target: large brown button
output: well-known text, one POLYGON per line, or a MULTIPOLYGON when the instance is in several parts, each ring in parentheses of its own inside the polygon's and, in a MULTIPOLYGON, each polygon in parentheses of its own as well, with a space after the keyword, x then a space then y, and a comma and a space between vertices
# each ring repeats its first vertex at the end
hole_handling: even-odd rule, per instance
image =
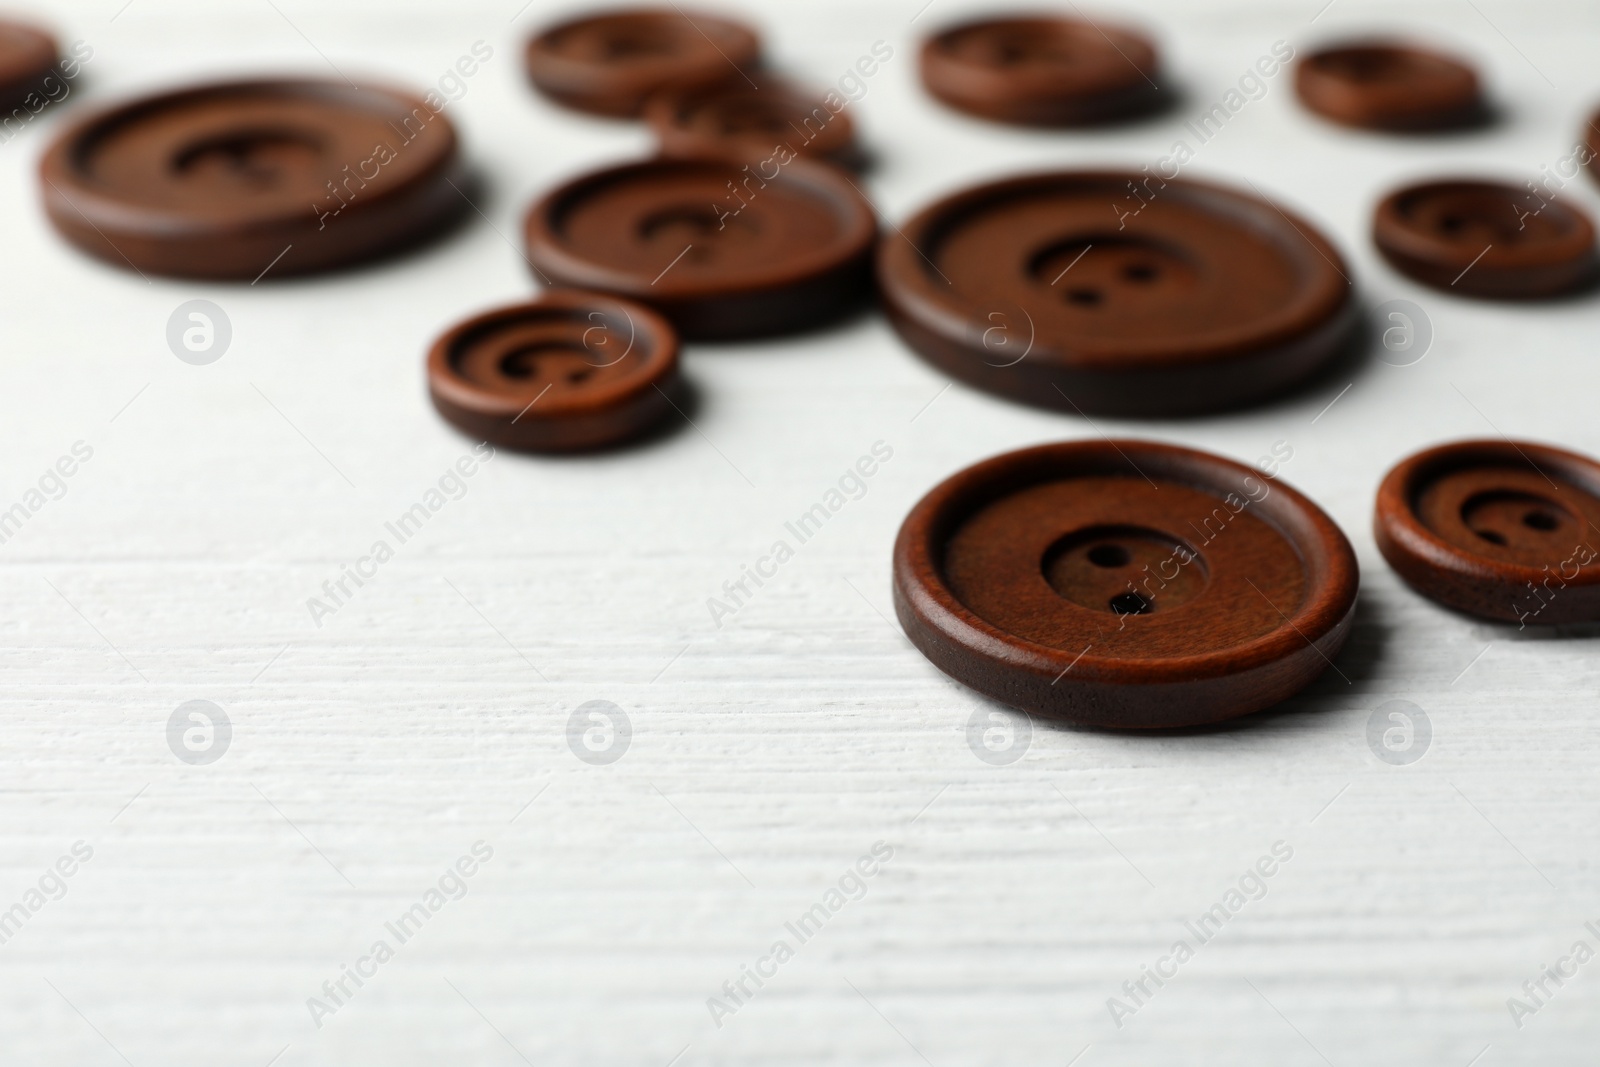
POLYGON ((1447 180, 1414 185, 1389 194, 1376 208, 1373 233, 1377 247, 1391 265, 1412 278, 1439 289, 1474 296, 1512 298, 1555 296, 1581 288, 1593 281, 1595 266, 1595 229, 1586 215, 1572 204, 1508 185, 1468 180, 1447 180))
POLYGON ((772 156, 781 146, 796 154, 813 157, 848 166, 858 162, 853 123, 837 93, 814 94, 765 77, 757 87, 742 83, 662 95, 650 100, 644 115, 656 134, 663 155, 680 158, 711 157, 760 159, 772 156), (837 112, 826 105, 835 99, 839 105, 837 112))
POLYGON ((448 120, 417 98, 391 89, 329 81, 283 80, 215 84, 129 102, 76 123, 52 145, 41 163, 45 207, 54 226, 81 249, 117 265, 160 274, 217 279, 253 279, 326 269, 372 258, 432 235, 460 215, 466 203, 452 183, 457 167, 457 138, 448 120))
POLYGON ((526 219, 527 254, 534 268, 556 284, 615 293, 657 307, 686 338, 734 338, 779 333, 811 326, 852 308, 870 296, 870 257, 877 226, 870 207, 848 179, 829 166, 788 157, 745 164, 714 160, 652 160, 589 173, 550 192, 532 207, 526 219))
POLYGON ((49 35, 30 26, 8 20, 0 20, 0 110, 9 113, 22 105, 30 93, 40 90, 46 77, 51 73, 57 63, 59 50, 55 40, 49 35))
POLYGON ((1449 607, 1480 617, 1532 625, 1600 621, 1600 465, 1589 457, 1533 443, 1494 439, 1458 442, 1426 450, 1404 460, 1386 475, 1377 494, 1374 529, 1378 547, 1389 564, 1414 590, 1449 607))
POLYGON ((1349 126, 1386 130, 1439 130, 1481 123, 1487 116, 1476 73, 1468 65, 1446 55, 1396 43, 1375 41, 1352 43, 1318 51, 1305 57, 1296 69, 1296 92, 1306 107, 1328 119, 1349 126))
POLYGON ((1327 669, 1348 635, 1358 584, 1357 560, 1340 529, 1311 501, 1260 471, 1207 453, 1143 441, 1094 440, 1047 445, 998 456, 962 471, 935 488, 914 507, 897 536, 893 567, 896 610, 909 638, 939 669, 981 693, 1029 712, 1097 726, 1141 728, 1195 725, 1252 713, 1291 696, 1327 669))
POLYGON ((1263 398, 1306 377, 1341 349, 1357 317, 1340 253, 1310 225, 1253 196, 1189 180, 1166 181, 1137 173, 1063 172, 1023 177, 968 189, 927 207, 880 247, 877 276, 892 323, 911 347, 943 370, 980 388, 1024 402, 1066 410, 1153 417, 1211 410, 1263 398))
POLYGON ((1014 124, 1058 126, 1098 123, 1152 110, 1162 103, 1156 48, 1147 38, 1129 30, 1066 18, 1014 17, 968 22, 942 31, 925 42, 921 52, 921 76, 929 92, 949 106, 980 117, 1014 124))
POLYGON ((583 17, 551 27, 534 37, 527 46, 526 61, 529 78, 538 89, 566 106, 593 113, 623 117, 638 115, 648 98, 657 92, 710 86, 732 80, 741 82, 760 57, 760 41, 754 31, 734 21, 675 8, 633 9, 583 17))
POLYGON ((435 342, 426 359, 430 394, 440 414, 471 437, 526 451, 563 452, 610 446, 642 435, 673 409, 671 399, 678 387, 678 341, 672 328, 655 313, 637 304, 598 294, 554 289, 534 302, 496 309, 454 326, 435 342))

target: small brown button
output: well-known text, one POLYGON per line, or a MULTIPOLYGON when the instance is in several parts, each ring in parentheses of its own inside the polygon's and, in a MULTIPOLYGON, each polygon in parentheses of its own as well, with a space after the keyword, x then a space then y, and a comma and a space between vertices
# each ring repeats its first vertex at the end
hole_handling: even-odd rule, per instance
POLYGON ((1066 18, 1018 17, 972 21, 945 30, 926 40, 920 54, 921 77, 929 92, 951 107, 987 119, 1022 125, 1065 126, 1103 122, 1153 110, 1163 102, 1156 49, 1146 37, 1129 30, 1066 18))
POLYGON ((565 106, 602 115, 629 117, 639 114, 647 99, 657 92, 710 86, 729 81, 744 82, 746 72, 759 63, 760 43, 756 32, 731 20, 675 8, 631 9, 578 18, 552 27, 536 35, 527 45, 526 62, 529 78, 538 89, 565 106))
POLYGON ((344 82, 287 80, 215 84, 133 101, 82 120, 57 139, 40 163, 45 206, 52 223, 72 244, 111 263, 159 274, 216 279, 258 279, 328 269, 385 254, 434 234, 460 216, 466 203, 452 183, 457 165, 457 140, 449 121, 419 98, 377 86, 354 88, 344 82))
POLYGON ((1314 227, 1253 196, 1213 185, 1133 173, 1059 172, 1017 178, 967 189, 925 208, 879 248, 878 280, 891 321, 910 347, 948 373, 993 393, 1045 407, 1143 417, 1213 410, 1257 400, 1302 380, 1340 350, 1355 324, 1354 300, 1339 253, 1314 227))
POLYGON ((1295 74, 1296 90, 1304 106, 1328 119, 1348 126, 1395 131, 1442 130, 1477 124, 1488 118, 1475 70, 1459 60, 1432 51, 1384 41, 1352 43, 1315 52, 1302 60, 1295 74))
POLYGON ((1381 554, 1412 589, 1444 605, 1476 616, 1531 625, 1598 621, 1600 612, 1600 465, 1589 457, 1533 443, 1496 439, 1464 441, 1429 449, 1405 459, 1385 476, 1377 495, 1374 530, 1381 554))
POLYGON ((33 27, 8 20, 0 20, 0 110, 9 113, 22 105, 29 94, 41 88, 45 79, 55 67, 59 56, 58 44, 51 36, 33 27))
POLYGON ((1175 727, 1213 722, 1261 710, 1293 695, 1330 666, 1350 628, 1358 584, 1357 562, 1342 532, 1314 503, 1258 470, 1207 453, 1143 441, 1090 440, 1041 446, 997 456, 958 473, 924 496, 904 522, 893 553, 896 611, 909 638, 939 669, 979 692, 1026 711, 1090 725, 1131 728, 1175 727))
POLYGON ((644 116, 655 132, 663 155, 679 158, 711 157, 759 159, 773 155, 781 145, 794 153, 848 166, 859 163, 852 120, 844 109, 845 100, 837 94, 812 94, 766 77, 755 87, 742 83, 662 95, 651 99, 644 116), (829 108, 830 97, 838 101, 838 112, 829 108))
POLYGON ((454 326, 434 343, 427 359, 430 396, 444 418, 474 438, 512 449, 541 452, 567 452, 615 445, 644 434, 672 410, 672 398, 678 386, 678 340, 664 319, 640 305, 600 294, 554 289, 533 302, 496 309, 454 326))
POLYGON ((1595 269, 1595 229, 1586 215, 1568 201, 1543 198, 1528 190, 1490 182, 1449 180, 1413 185, 1390 194, 1376 208, 1373 234, 1378 249, 1398 271, 1435 288, 1466 295, 1501 298, 1547 297, 1572 292, 1591 283, 1595 269))
POLYGON ((652 160, 589 173, 550 192, 532 207, 526 219, 527 254, 534 268, 555 284, 609 292, 646 303, 663 313, 686 339, 730 338, 774 334, 808 327, 840 314, 870 297, 870 259, 877 226, 870 207, 850 181, 832 167, 784 155, 749 164, 714 160, 652 160))

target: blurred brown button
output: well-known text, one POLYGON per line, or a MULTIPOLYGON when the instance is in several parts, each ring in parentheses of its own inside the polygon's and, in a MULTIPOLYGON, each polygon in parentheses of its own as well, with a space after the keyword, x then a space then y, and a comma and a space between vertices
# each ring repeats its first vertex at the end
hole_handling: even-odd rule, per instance
POLYGON ((51 36, 33 27, 9 20, 0 20, 0 109, 8 113, 23 105, 29 94, 41 88, 45 79, 55 67, 59 54, 57 43, 51 36))
POLYGON ((384 88, 329 81, 285 80, 214 84, 137 100, 80 121, 56 140, 41 163, 45 207, 55 228, 81 249, 117 265, 171 276, 249 280, 333 268, 384 254, 434 234, 460 215, 466 201, 451 183, 457 167, 457 140, 450 123, 419 98, 384 88))
POLYGON ((1454 128, 1481 122, 1487 117, 1476 74, 1470 66, 1446 55, 1396 43, 1375 41, 1354 43, 1317 51, 1303 59, 1296 69, 1295 88, 1304 106, 1328 119, 1349 126, 1387 130, 1430 130, 1454 128))
POLYGON ((434 344, 427 359, 430 395, 441 415, 470 436, 509 448, 545 452, 565 452, 610 446, 642 435, 673 409, 671 398, 678 386, 678 341, 670 325, 646 307, 600 294, 554 289, 530 303, 496 309, 454 326, 434 344))
POLYGON ((830 166, 793 158, 744 164, 713 160, 651 160, 586 174, 550 192, 532 207, 526 219, 527 252, 532 265, 555 284, 609 292, 646 303, 663 313, 686 338, 731 338, 772 334, 805 328, 841 314, 870 297, 870 256, 877 227, 870 207, 849 180, 830 166))
POLYGON ((1595 266, 1595 229, 1586 215, 1568 201, 1542 198, 1528 190, 1491 182, 1449 180, 1413 185, 1390 194, 1376 208, 1373 236, 1380 252, 1398 271, 1435 288, 1467 295, 1507 298, 1555 296, 1579 289, 1593 281, 1595 266))
POLYGON ((1354 301, 1340 255, 1314 227, 1249 194, 1187 180, 1167 181, 1137 173, 1059 172, 1017 178, 967 189, 925 208, 879 248, 878 279, 891 320, 908 345, 944 371, 988 391, 1033 404, 1067 410, 1149 417, 1207 411, 1257 400, 1295 384, 1339 351, 1355 323, 1354 301))
MULTIPOLYGON (((1591 115, 1583 133, 1584 139, 1582 147, 1586 152, 1575 151, 1573 157, 1588 169, 1591 178, 1600 183, 1600 112, 1591 115)), ((1558 175, 1560 169, 1558 164, 1558 175)))
POLYGON ((1264 709, 1294 694, 1327 669, 1347 637, 1357 593, 1357 562, 1342 532, 1314 503, 1258 470, 1202 452, 1143 441, 1092 440, 1048 445, 1001 455, 959 472, 918 502, 900 529, 893 558, 896 611, 909 638, 938 668, 964 684, 1013 707, 1078 723, 1125 728, 1173 727, 1218 721, 1264 709))
POLYGON ((849 166, 858 162, 852 120, 844 110, 845 100, 836 93, 814 94, 764 77, 757 88, 743 83, 656 96, 646 107, 645 117, 655 132, 663 155, 680 158, 713 156, 758 159, 770 156, 782 145, 794 153, 849 166), (838 101, 839 111, 831 110, 824 101, 830 96, 838 101))
POLYGON ((1378 547, 1389 564, 1415 591, 1456 610, 1487 618, 1531 625, 1600 621, 1600 466, 1589 457, 1533 443, 1494 439, 1457 442, 1427 450, 1405 459, 1385 476, 1377 495, 1374 528, 1378 547))
POLYGON ((1130 30, 1066 18, 1042 17, 1012 17, 968 22, 945 30, 926 40, 921 52, 921 75, 927 90, 950 107, 984 118, 1013 124, 1059 126, 1098 123, 1151 110, 1161 103, 1157 50, 1147 38, 1130 30))
POLYGON ((675 8, 631 9, 583 17, 551 27, 534 37, 527 46, 526 63, 530 79, 537 88, 566 107, 620 118, 638 115, 648 98, 657 92, 711 86, 731 80, 744 83, 746 73, 760 61, 760 41, 755 31, 731 20, 675 8))

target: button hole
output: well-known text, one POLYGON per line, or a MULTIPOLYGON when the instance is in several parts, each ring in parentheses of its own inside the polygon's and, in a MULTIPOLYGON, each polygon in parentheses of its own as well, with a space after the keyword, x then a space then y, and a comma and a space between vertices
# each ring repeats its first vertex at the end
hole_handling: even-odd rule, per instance
POLYGON ((1105 568, 1115 568, 1124 566, 1130 561, 1130 556, 1126 549, 1118 545, 1110 544, 1101 544, 1090 549, 1086 556, 1090 562, 1097 566, 1105 568))
POLYGON ((1152 606, 1150 600, 1138 593, 1129 591, 1110 598, 1109 605, 1111 610, 1120 616, 1144 614, 1148 613, 1152 606))
POLYGON ((1474 530, 1473 532, 1480 538, 1494 544, 1503 546, 1507 544, 1506 538, 1497 532, 1486 530, 1474 530))
POLYGON ((1559 519, 1547 512, 1535 510, 1524 514, 1522 521, 1524 525, 1530 528, 1543 531, 1555 530, 1559 525, 1559 519))

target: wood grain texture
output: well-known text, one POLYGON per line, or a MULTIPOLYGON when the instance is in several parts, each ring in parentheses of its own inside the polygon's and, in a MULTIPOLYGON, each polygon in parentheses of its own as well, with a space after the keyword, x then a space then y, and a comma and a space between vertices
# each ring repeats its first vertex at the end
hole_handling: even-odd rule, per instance
MULTIPOLYGON (((557 110, 526 87, 521 40, 557 11, 510 2, 229 5, 163 0, 30 6, 96 50, 72 96, 0 147, 0 204, 6 228, 0 501, 8 509, 81 439, 95 455, 1 547, 0 907, 9 908, 81 839, 95 854, 0 952, 6 1063, 284 1067, 565 1064, 1067 1064, 1212 1064, 1468 1064, 1582 1063, 1600 1035, 1600 977, 1589 964, 1518 1030, 1505 1004, 1596 920, 1600 629, 1524 630, 1466 620, 1410 592, 1382 562, 1368 532, 1376 484, 1397 459, 1436 441, 1510 434, 1600 453, 1592 300, 1529 308, 1452 300, 1389 271, 1365 238, 1382 191, 1434 168, 1534 175, 1566 154, 1599 93, 1593 6, 1554 0, 1535 18, 1509 2, 1370 4, 1241 3, 1135 3, 1118 16, 1150 27, 1195 103, 1158 124, 1060 139, 963 121, 924 96, 913 68, 918 36, 974 7, 902 4, 749 5, 775 55, 798 75, 831 85, 880 37, 896 49, 855 107, 862 137, 884 161, 862 186, 890 220, 964 184, 1082 156, 1083 165, 1151 164, 1279 38, 1301 47, 1396 18, 1479 58, 1515 120, 1482 136, 1406 148, 1308 119, 1281 78, 1195 154, 1195 177, 1250 179, 1335 238, 1366 303, 1412 299, 1432 320, 1433 350, 1409 367, 1368 359, 1268 408, 1179 424, 1079 417, 1011 405, 939 377, 871 316, 807 338, 685 349, 684 372, 702 394, 690 425, 638 451, 574 459, 496 457, 320 629, 305 604, 447 472, 467 447, 430 406, 421 361, 430 339, 469 312, 530 295, 516 225, 532 198, 562 179, 651 149, 649 131, 557 110), (1282 439, 1295 449, 1282 474, 1349 532, 1363 573, 1356 619, 1338 667, 1281 710, 1186 736, 1130 737, 1036 725, 1022 759, 993 768, 966 746, 970 719, 1003 711, 942 678, 890 623, 890 547, 904 515, 928 488, 978 457, 1099 431, 1189 444, 1251 463, 1282 439), (48 135, 79 106, 194 78, 270 70, 333 75, 306 38, 349 75, 431 86, 480 38, 496 51, 447 112, 487 182, 478 220, 431 252, 344 277, 235 287, 139 280, 66 247, 39 213, 34 167, 48 135), (481 838, 495 856, 319 1031, 305 1006, 481 838), (1281 839, 1294 858, 1119 1031, 1105 1007, 1281 839), (895 856, 719 1030, 706 1006, 881 839, 895 856), (193 368, 167 350, 166 319, 189 298, 217 301, 235 327, 225 358, 193 368), (168 717, 195 698, 222 706, 235 730, 223 759, 192 767, 168 749, 168 717), (567 742, 569 716, 601 698, 632 718, 632 747, 610 767, 581 763, 567 742), (1410 767, 1380 762, 1366 741, 1373 710, 1403 698, 1430 716, 1431 748, 1410 767), (801 544, 786 532, 880 439, 895 455, 801 544), (716 626, 706 604, 787 536, 795 554, 716 626)), ((1593 210, 1600 192, 1578 179, 1564 191, 1593 210)))

